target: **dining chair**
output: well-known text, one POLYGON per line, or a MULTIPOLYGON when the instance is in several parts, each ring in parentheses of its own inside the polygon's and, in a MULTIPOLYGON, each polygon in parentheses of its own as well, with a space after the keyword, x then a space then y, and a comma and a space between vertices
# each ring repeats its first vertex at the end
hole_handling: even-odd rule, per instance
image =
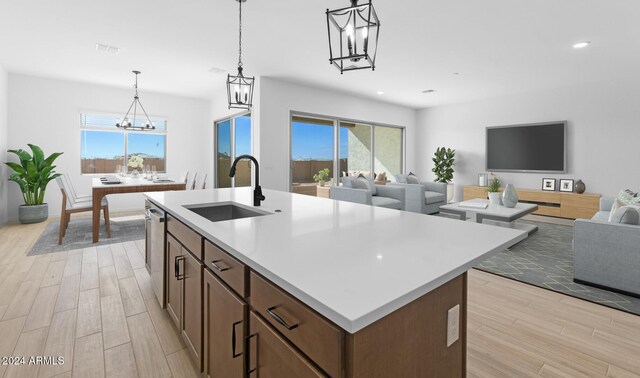
MULTIPOLYGON (((71 214, 81 212, 92 212, 92 200, 75 201, 65 181, 64 176, 56 177, 56 181, 60 188, 62 195, 61 215, 60 219, 59 240, 58 244, 61 244, 66 232, 70 219, 71 214)), ((111 235, 110 230, 108 201, 105 196, 102 201, 101 206, 104 216, 107 235, 110 239, 111 235)))
POLYGON ((203 174, 201 174, 198 179, 197 182, 194 183, 194 189, 204 189, 206 188, 206 184, 207 174, 201 175, 203 174))
POLYGON ((68 173, 63 173, 63 176, 66 181, 66 187, 69 189, 67 194, 74 198, 74 202, 79 202, 92 201, 92 195, 78 195, 68 173))
POLYGON ((189 175, 189 171, 185 171, 187 172, 181 173, 180 178, 180 182, 182 182, 186 184, 188 183, 189 175))
POLYGON ((197 171, 195 174, 194 172, 193 178, 187 181, 185 189, 187 190, 191 190, 195 189, 196 181, 198 176, 197 171))

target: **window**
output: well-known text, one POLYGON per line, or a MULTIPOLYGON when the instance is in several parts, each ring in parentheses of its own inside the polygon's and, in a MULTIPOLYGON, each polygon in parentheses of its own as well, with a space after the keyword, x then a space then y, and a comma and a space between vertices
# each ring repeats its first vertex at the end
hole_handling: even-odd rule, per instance
MULTIPOLYGON (((81 138, 81 174, 100 174, 120 172, 123 166, 127 173, 135 169, 143 170, 139 167, 129 167, 127 163, 131 156, 140 156, 143 160, 144 169, 166 172, 166 120, 153 117, 152 121, 157 128, 152 131, 131 131, 118 129, 114 126, 119 120, 119 116, 111 115, 80 114, 81 138)), ((136 120, 136 125, 143 125, 143 119, 136 120)))
POLYGON ((338 119, 293 115, 291 119, 291 157, 290 164, 291 192, 312 195, 317 195, 321 194, 312 177, 325 168, 329 169, 329 178, 335 181, 344 175, 355 176, 362 174, 366 176, 370 176, 385 172, 389 178, 396 174, 402 173, 404 156, 403 147, 404 143, 403 136, 404 128, 363 123, 338 119))
POLYGON ((250 161, 245 161, 239 162, 236 168, 236 174, 234 178, 229 178, 229 172, 232 161, 238 156, 245 154, 252 154, 252 143, 251 114, 244 114, 219 121, 215 123, 214 141, 216 161, 215 162, 215 188, 222 188, 251 186, 251 178, 252 166, 250 161))

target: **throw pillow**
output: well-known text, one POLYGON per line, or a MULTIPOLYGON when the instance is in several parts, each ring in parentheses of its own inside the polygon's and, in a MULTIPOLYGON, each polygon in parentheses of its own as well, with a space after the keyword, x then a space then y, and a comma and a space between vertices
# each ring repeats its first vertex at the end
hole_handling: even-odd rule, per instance
POLYGON ((401 183, 406 184, 407 182, 407 175, 399 174, 394 176, 397 183, 401 183))
POLYGON ((376 187, 372 179, 369 178, 362 174, 361 173, 358 177, 358 179, 362 181, 366 184, 367 188, 372 194, 373 196, 377 195, 377 192, 376 187))
POLYGON ((371 188, 368 184, 368 179, 359 177, 352 180, 352 188, 355 189, 361 189, 366 190, 371 192, 371 188))
POLYGON ((640 197, 634 197, 626 192, 624 189, 618 195, 615 200, 612 206, 609 221, 610 222, 612 221, 614 214, 618 208, 625 206, 632 205, 640 205, 640 197))
POLYGON ((414 174, 411 172, 406 176, 406 180, 408 184, 418 184, 420 183, 418 177, 414 174))
POLYGON ((640 219, 640 215, 637 210, 637 209, 631 206, 622 206, 616 210, 613 214, 611 222, 613 223, 617 223, 633 225, 638 225, 639 219, 640 219))
POLYGON ((349 188, 353 188, 353 181, 356 179, 352 177, 343 177, 341 178, 343 186, 344 187, 349 188))

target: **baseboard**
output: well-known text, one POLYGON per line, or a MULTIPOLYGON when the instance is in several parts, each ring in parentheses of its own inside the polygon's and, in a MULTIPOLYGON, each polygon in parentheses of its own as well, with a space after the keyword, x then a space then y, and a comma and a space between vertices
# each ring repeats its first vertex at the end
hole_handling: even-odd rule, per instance
POLYGON ((638 294, 619 289, 613 288, 603 285, 593 283, 574 278, 573 281, 574 283, 591 286, 597 288, 613 292, 637 298, 640 298, 640 294, 638 294))

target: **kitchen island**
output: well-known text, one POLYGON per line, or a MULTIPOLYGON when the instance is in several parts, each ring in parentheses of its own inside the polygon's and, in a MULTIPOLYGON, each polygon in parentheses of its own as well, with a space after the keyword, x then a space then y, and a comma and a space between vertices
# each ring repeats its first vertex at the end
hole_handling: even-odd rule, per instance
POLYGON ((166 212, 166 307, 179 328, 198 367, 208 376, 324 376, 347 377, 396 376, 464 376, 466 367, 466 271, 484 259, 524 239, 526 234, 520 231, 443 218, 270 190, 263 191, 266 198, 261 207, 252 207, 252 188, 147 193, 145 197, 166 212), (204 205, 231 204, 260 212, 260 216, 214 222, 195 212, 204 205))

